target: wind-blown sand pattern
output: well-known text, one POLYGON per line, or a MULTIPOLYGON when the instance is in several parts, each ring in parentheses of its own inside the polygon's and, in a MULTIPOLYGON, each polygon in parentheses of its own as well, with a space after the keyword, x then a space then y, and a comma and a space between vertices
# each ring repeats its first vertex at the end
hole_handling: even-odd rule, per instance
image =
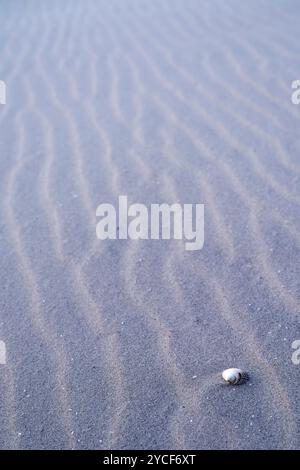
POLYGON ((291 81, 299 79, 298 22, 300 6, 296 0, 226 0, 124 0, 102 1, 58 0, 47 2, 1 1, 0 78, 7 86, 6 105, 0 105, 0 237, 1 272, 0 339, 6 343, 6 364, 0 364, 0 448, 43 449, 300 449, 300 366, 293 365, 291 343, 300 337, 300 229, 299 140, 300 108, 291 103, 291 81), (99 241, 96 237, 96 207, 103 202, 115 204, 122 193, 128 195, 130 203, 205 203, 205 245, 202 251, 187 252, 179 241, 99 241), (250 381, 239 388, 223 385, 219 373, 227 367, 240 367, 250 372, 250 381))

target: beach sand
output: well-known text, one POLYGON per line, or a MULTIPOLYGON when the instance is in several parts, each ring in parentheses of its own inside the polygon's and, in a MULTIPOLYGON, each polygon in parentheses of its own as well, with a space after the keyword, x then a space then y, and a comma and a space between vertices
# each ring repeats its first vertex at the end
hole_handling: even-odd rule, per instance
POLYGON ((299 276, 300 256, 300 162, 300 107, 291 103, 291 82, 299 78, 299 1, 239 0, 139 0, 99 1, 59 0, 48 2, 2 0, 0 8, 1 25, 0 38, 1 55, 0 76, 7 88, 6 105, 0 105, 0 257, 1 261, 0 338, 6 345, 6 365, 0 365, 0 448, 7 449, 300 449, 300 366, 292 364, 292 342, 300 338, 299 276), (127 195, 130 203, 205 203, 205 244, 201 251, 186 252, 183 242, 172 240, 96 240, 96 208, 102 202, 117 204, 119 195, 127 195), (221 372, 226 367, 239 367, 249 372, 250 379, 245 385, 230 387, 222 383, 221 372))

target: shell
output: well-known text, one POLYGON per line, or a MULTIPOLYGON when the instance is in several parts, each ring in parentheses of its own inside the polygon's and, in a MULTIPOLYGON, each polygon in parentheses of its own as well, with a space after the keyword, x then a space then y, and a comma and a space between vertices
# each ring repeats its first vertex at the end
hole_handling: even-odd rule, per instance
POLYGON ((241 369, 235 368, 231 368, 224 370, 222 373, 222 377, 226 383, 233 385, 240 383, 245 375, 245 374, 241 369))

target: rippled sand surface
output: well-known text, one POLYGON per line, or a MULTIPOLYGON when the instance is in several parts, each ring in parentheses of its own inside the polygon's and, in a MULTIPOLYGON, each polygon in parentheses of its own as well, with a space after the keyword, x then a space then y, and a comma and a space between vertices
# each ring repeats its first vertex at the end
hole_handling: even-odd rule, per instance
POLYGON ((291 83, 299 77, 299 1, 233 0, 129 0, 99 1, 59 0, 47 2, 0 1, 0 77, 7 85, 7 104, 0 106, 0 340, 6 342, 6 365, 0 365, 0 448, 97 449, 284 449, 300 447, 300 366, 292 364, 292 341, 299 339, 300 193, 300 106, 291 104, 291 83), (180 241, 99 241, 96 237, 96 207, 103 202, 116 204, 120 194, 127 194, 131 203, 205 203, 205 245, 202 251, 187 252, 180 241), (223 386, 219 372, 234 365, 250 372, 250 381, 239 387, 223 386))

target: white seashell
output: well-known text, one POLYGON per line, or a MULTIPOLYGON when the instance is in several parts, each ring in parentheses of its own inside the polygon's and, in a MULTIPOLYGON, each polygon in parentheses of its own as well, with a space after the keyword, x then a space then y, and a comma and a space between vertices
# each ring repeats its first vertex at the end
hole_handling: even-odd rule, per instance
POLYGON ((241 369, 235 368, 231 368, 224 370, 222 373, 222 377, 227 383, 232 385, 237 384, 241 381, 244 375, 245 375, 241 369))

